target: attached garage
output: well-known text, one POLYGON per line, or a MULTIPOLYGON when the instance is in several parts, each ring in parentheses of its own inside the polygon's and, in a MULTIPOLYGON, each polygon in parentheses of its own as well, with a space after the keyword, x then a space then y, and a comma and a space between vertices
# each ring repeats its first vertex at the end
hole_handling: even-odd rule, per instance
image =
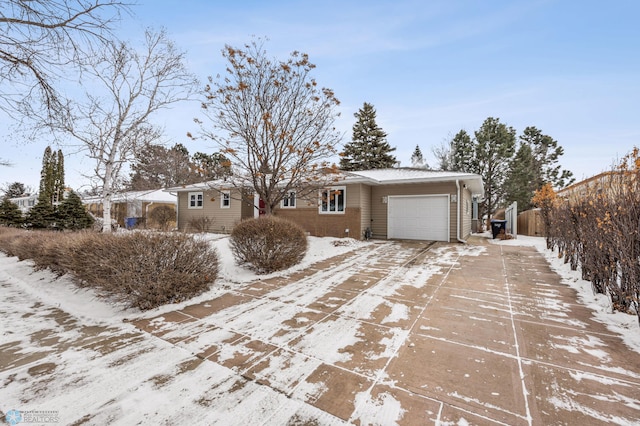
POLYGON ((389 196, 387 202, 388 226, 387 234, 388 238, 442 241, 449 241, 450 229, 450 194, 431 195, 389 196))

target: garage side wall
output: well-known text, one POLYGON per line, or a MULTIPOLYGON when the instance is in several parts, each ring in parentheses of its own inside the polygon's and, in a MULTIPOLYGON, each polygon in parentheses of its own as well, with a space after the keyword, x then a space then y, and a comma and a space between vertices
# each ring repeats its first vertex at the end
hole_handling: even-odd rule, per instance
POLYGON ((462 221, 461 238, 464 240, 468 239, 471 234, 472 226, 472 197, 471 192, 467 189, 462 189, 461 192, 462 201, 460 206, 461 210, 462 217, 462 221))
MULTIPOLYGON (((388 239, 387 231, 388 227, 387 214, 387 204, 383 201, 386 197, 400 195, 457 195, 457 188, 454 182, 441 182, 443 183, 421 184, 383 185, 377 186, 373 186, 371 190, 371 225, 374 238, 388 239)), ((449 241, 456 241, 457 235, 457 229, 458 213, 457 209, 458 203, 451 202, 449 206, 450 222, 449 241)))

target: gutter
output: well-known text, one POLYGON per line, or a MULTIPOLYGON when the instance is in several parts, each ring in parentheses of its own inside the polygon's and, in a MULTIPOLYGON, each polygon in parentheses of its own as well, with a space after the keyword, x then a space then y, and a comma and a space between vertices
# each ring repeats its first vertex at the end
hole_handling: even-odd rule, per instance
POLYGON ((461 191, 459 181, 459 179, 456 179, 457 195, 457 217, 458 221, 456 237, 458 242, 465 244, 467 243, 467 241, 462 239, 460 235, 462 223, 461 204, 462 206, 461 195, 461 191))

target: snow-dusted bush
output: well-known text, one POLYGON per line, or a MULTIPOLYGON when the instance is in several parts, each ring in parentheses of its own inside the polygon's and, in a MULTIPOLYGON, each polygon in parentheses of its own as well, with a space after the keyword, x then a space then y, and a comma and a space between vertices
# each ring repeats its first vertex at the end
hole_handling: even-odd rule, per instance
POLYGON ((0 250, 11 256, 17 256, 20 260, 31 259, 37 269, 48 268, 60 275, 70 273, 81 286, 91 287, 130 306, 146 310, 165 304, 188 299, 205 292, 218 275, 218 257, 216 251, 205 241, 198 241, 185 234, 128 233, 102 234, 89 232, 67 233, 19 230, 0 227, 0 250))
POLYGON ((235 258, 238 264, 248 264, 259 273, 268 273, 285 269, 295 265, 302 260, 307 250, 307 239, 304 230, 298 225, 290 221, 273 216, 267 216, 254 219, 243 220, 233 230, 230 237, 230 245, 235 258))
POLYGON ((80 241, 69 247, 69 266, 75 276, 82 284, 97 288, 116 297, 131 306, 144 310, 153 308, 164 304, 177 302, 191 298, 207 290, 218 274, 218 257, 216 251, 205 241, 198 241, 185 234, 157 234, 136 232, 129 234, 102 234, 80 241))
POLYGON ((640 154, 640 149, 636 148, 627 155, 609 172, 601 174, 598 179, 589 180, 579 195, 573 194, 566 198, 558 197, 552 189, 537 191, 534 200, 538 206, 542 201, 549 208, 541 210, 547 231, 547 248, 558 249, 558 257, 564 257, 565 263, 569 263, 573 271, 581 267, 582 278, 592 282, 594 292, 608 294, 615 310, 636 314, 640 322, 640 264, 639 259, 640 243, 640 154))

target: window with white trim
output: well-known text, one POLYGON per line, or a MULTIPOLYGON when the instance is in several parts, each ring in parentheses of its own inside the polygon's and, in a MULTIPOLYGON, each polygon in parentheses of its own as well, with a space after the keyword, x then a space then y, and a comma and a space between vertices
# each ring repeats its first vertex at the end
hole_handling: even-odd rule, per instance
POLYGON ((296 206, 296 192, 294 191, 289 191, 282 200, 281 205, 282 208, 295 208, 296 206))
POLYGON ((230 191, 221 191, 221 196, 220 200, 221 202, 220 207, 223 208, 230 208, 230 199, 231 201, 230 195, 230 191))
POLYGON ((191 209, 202 209, 203 207, 203 192, 189 192, 188 195, 188 201, 189 199, 188 208, 191 209))
POLYGON ((346 203, 346 187, 342 186, 340 187, 333 187, 324 189, 320 191, 320 199, 319 214, 344 214, 346 203))

